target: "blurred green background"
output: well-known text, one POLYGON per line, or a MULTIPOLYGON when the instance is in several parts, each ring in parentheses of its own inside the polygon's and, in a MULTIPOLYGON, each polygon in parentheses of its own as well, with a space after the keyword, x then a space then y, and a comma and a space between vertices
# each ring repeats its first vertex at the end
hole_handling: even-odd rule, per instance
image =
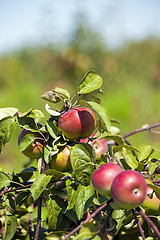
MULTIPOLYGON (((41 95, 46 91, 58 87, 64 88, 74 94, 75 90, 84 74, 90 70, 94 70, 103 78, 104 82, 102 89, 104 95, 98 95, 101 99, 104 106, 109 112, 111 118, 118 120, 121 124, 114 124, 121 129, 123 135, 146 124, 153 124, 160 121, 160 113, 159 109, 160 97, 160 39, 156 38, 149 38, 139 41, 129 41, 124 46, 113 49, 108 48, 104 38, 100 32, 89 26, 84 22, 82 16, 81 21, 75 22, 75 26, 70 38, 66 44, 54 42, 45 46, 28 44, 29 45, 13 52, 4 54, 0 58, 0 107, 17 107, 22 113, 32 108, 40 109, 44 113, 46 117, 48 116, 45 112, 45 101, 41 99, 41 95)), ((18 151, 17 140, 18 135, 21 129, 17 128, 10 142, 3 148, 3 152, 0 156, 0 167, 7 171, 11 171, 15 169, 16 172, 21 170, 26 158, 18 151)), ((143 143, 150 144, 154 147, 160 149, 160 135, 147 132, 141 132, 127 139, 137 147, 143 143)), ((54 105, 51 107, 56 108, 54 105)))

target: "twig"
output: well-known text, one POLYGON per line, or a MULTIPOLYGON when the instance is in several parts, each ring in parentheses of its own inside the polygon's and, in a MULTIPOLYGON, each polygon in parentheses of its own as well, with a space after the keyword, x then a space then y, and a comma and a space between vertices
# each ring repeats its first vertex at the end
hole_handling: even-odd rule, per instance
POLYGON ((99 237, 105 230, 108 222, 112 214, 114 209, 111 209, 110 213, 109 213, 103 226, 101 230, 98 234, 99 237))
MULTIPOLYGON (((32 212, 30 212, 29 217, 29 229, 28 234, 29 232, 29 239, 32 240, 32 214, 33 216, 32 212)), ((33 209, 33 204, 31 205, 32 207, 33 209)))
MULTIPOLYGON (((42 219, 41 218, 42 204, 42 196, 43 198, 42 194, 43 195, 42 193, 38 200, 38 212, 37 225, 35 235, 34 240, 38 240, 39 233, 41 228, 41 223, 42 219)), ((45 173, 45 163, 44 154, 44 150, 43 152, 42 164, 41 169, 41 174, 45 173)))
POLYGON ((142 127, 130 132, 127 134, 123 135, 123 138, 126 138, 139 132, 148 130, 149 132, 152 128, 156 128, 156 127, 160 126, 160 123, 158 123, 151 125, 142 127))
POLYGON ((27 185, 13 189, 8 190, 4 191, 1 191, 1 194, 5 194, 11 192, 17 191, 28 188, 32 186, 32 184, 29 184, 27 185))
POLYGON ((134 209, 132 209, 132 212, 138 227, 138 228, 143 240, 145 240, 145 237, 144 232, 140 223, 137 217, 134 209))
POLYGON ((112 199, 109 200, 103 204, 92 213, 89 218, 88 218, 84 221, 79 224, 81 225, 79 225, 69 233, 64 236, 63 240, 66 240, 72 235, 76 232, 81 229, 82 225, 86 223, 92 218, 99 212, 103 209, 110 203, 114 200, 112 199))
POLYGON ((147 215, 142 211, 140 207, 137 207, 136 209, 146 221, 152 228, 160 240, 160 232, 157 227, 147 215))
POLYGON ((42 196, 40 196, 38 200, 39 200, 38 203, 38 214, 37 225, 35 235, 34 240, 38 240, 39 233, 41 226, 41 215, 42 201, 42 196))

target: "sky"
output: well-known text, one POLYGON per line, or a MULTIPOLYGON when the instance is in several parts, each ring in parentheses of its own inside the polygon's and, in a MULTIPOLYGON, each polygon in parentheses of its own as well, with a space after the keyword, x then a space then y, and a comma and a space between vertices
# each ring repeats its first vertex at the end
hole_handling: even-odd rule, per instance
POLYGON ((68 39, 74 28, 75 18, 78 13, 83 13, 88 23, 98 31, 102 33, 109 48, 113 48, 124 44, 128 41, 141 40, 150 37, 160 37, 160 0, 61 0, 57 1, 51 0, 0 0, 0 54, 16 50, 31 43, 46 44, 49 42, 60 41, 64 41, 68 39))

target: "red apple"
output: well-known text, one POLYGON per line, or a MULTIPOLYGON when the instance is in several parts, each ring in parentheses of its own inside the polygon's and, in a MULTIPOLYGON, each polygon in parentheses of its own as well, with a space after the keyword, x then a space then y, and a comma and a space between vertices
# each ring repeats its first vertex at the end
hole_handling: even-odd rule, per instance
POLYGON ((18 146, 25 135, 26 136, 28 134, 33 134, 35 137, 35 139, 33 143, 31 144, 23 151, 22 152, 24 155, 32 159, 37 159, 41 157, 42 157, 43 153, 43 147, 42 140, 37 139, 40 138, 42 138, 40 134, 36 132, 34 133, 31 132, 25 129, 22 129, 22 130, 19 135, 18 140, 18 146))
POLYGON ((138 207, 144 200, 146 196, 147 192, 147 185, 144 177, 138 172, 134 170, 127 170, 122 172, 116 176, 112 183, 111 190, 111 194, 114 201, 117 205, 119 207, 123 209, 132 209, 138 207))
POLYGON ((62 131, 65 136, 70 140, 73 140, 79 138, 84 138, 88 137, 92 134, 96 127, 96 119, 94 114, 92 110, 88 108, 84 107, 77 107, 79 108, 74 108, 62 114, 58 122, 58 126, 62 131))
POLYGON ((70 156, 70 146, 67 145, 67 146, 62 149, 64 150, 61 150, 58 154, 54 155, 51 161, 50 162, 51 167, 56 170, 59 171, 63 171, 61 172, 68 171, 71 169, 70 156))
POLYGON ((110 191, 112 183, 114 179, 119 173, 123 171, 123 169, 118 165, 114 163, 106 163, 102 165, 96 170, 95 171, 92 176, 92 184, 95 190, 102 195, 107 196, 111 196, 111 195, 110 191))
POLYGON ((160 198, 159 200, 155 193, 154 191, 153 193, 153 189, 149 187, 147 187, 147 194, 146 198, 145 199, 141 205, 145 210, 146 214, 149 215, 160 215, 160 198), (152 194, 151 199, 148 195, 152 194))
MULTIPOLYGON (((99 160, 101 159, 101 155, 107 152, 108 150, 108 145, 106 139, 101 139, 97 138, 92 141, 87 141, 90 139, 86 138, 85 139, 81 139, 80 142, 84 143, 88 143, 88 144, 92 145, 95 150, 96 155, 96 159, 99 160)), ((93 138, 95 134, 94 133, 88 138, 93 138)))

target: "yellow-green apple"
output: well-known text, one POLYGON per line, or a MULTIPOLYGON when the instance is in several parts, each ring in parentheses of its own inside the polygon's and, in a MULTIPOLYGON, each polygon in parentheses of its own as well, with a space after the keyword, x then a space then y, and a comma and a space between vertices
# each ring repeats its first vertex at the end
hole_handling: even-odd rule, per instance
POLYGON ((144 208, 147 215, 160 215, 160 198, 159 200, 152 188, 148 187, 147 188, 147 195, 143 202, 143 203, 140 205, 144 208), (151 198, 148 196, 149 195, 151 195, 151 198))
POLYGON ((96 170, 95 170, 92 176, 92 184, 95 190, 100 194, 104 196, 111 196, 110 189, 111 191, 111 186, 114 179, 119 173, 123 171, 123 169, 118 165, 114 163, 106 163, 102 165, 96 170))
POLYGON ((63 172, 65 171, 69 171, 71 169, 70 156, 70 145, 69 147, 68 145, 61 149, 61 150, 58 154, 54 155, 51 161, 50 162, 51 168, 55 169, 55 170, 63 172))
POLYGON ((19 145, 21 141, 24 137, 25 136, 28 134, 30 134, 34 135, 35 139, 34 142, 33 142, 24 150, 22 152, 24 155, 32 159, 37 159, 41 157, 42 157, 43 153, 43 143, 41 139, 42 139, 42 135, 41 137, 40 133, 36 132, 32 133, 32 132, 25 129, 22 129, 22 130, 19 135, 18 138, 18 145, 19 145))
POLYGON ((84 107, 76 107, 78 108, 74 108, 62 114, 58 122, 58 126, 62 131, 65 136, 70 140, 73 140, 79 138, 84 138, 88 137, 92 134, 96 127, 96 119, 95 115, 91 109, 84 107))
POLYGON ((111 190, 111 194, 114 201, 119 208, 126 209, 132 209, 138 207, 144 200, 146 196, 147 192, 147 184, 144 177, 138 172, 134 170, 127 170, 118 174, 115 178, 112 183, 111 190))
POLYGON ((96 159, 99 160, 101 159, 101 155, 107 152, 108 150, 108 145, 106 139, 102 138, 104 139, 101 139, 97 138, 92 140, 91 142, 89 139, 90 138, 94 138, 94 134, 95 136, 94 132, 89 138, 82 139, 79 141, 83 143, 87 143, 91 145, 92 145, 95 150, 96 155, 96 159))

